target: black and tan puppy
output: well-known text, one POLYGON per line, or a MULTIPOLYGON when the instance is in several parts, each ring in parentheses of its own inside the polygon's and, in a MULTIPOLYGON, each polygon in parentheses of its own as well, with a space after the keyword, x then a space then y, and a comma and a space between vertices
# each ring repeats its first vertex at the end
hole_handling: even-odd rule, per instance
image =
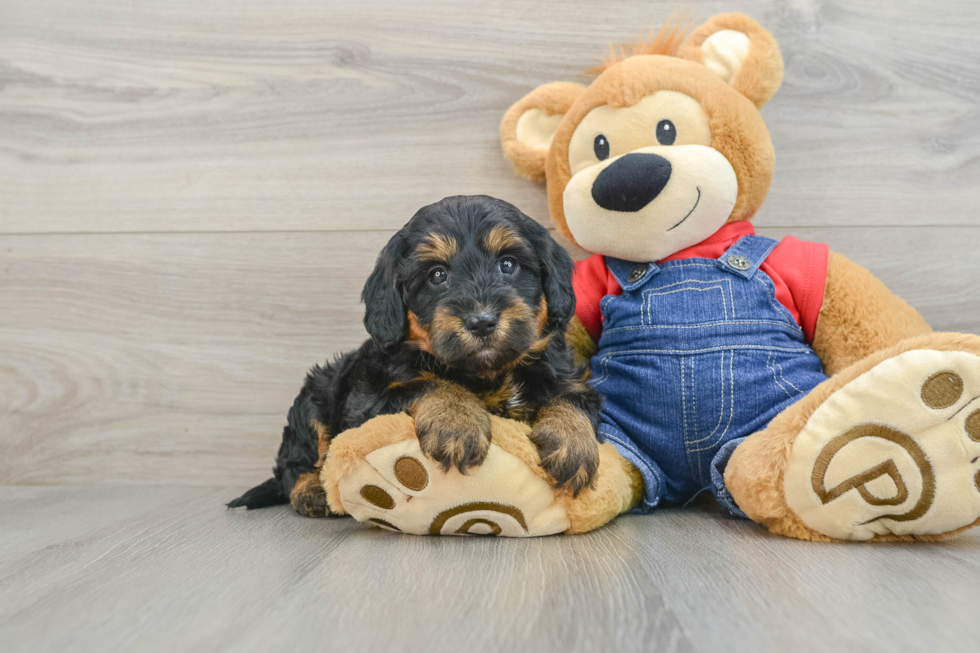
POLYGON ((365 326, 371 337, 358 349, 310 372, 289 413, 272 478, 227 505, 254 508, 290 501, 299 514, 324 516, 328 509, 318 473, 333 434, 358 426, 377 415, 408 411, 415 415, 417 435, 423 452, 447 468, 465 469, 482 464, 491 441, 489 412, 532 424, 531 436, 545 468, 559 487, 569 487, 576 493, 592 483, 599 462, 596 431, 600 400, 575 368, 563 334, 576 306, 571 283, 573 264, 567 252, 554 241, 547 230, 508 203, 486 196, 457 196, 424 207, 385 245, 361 295, 366 307, 365 326))

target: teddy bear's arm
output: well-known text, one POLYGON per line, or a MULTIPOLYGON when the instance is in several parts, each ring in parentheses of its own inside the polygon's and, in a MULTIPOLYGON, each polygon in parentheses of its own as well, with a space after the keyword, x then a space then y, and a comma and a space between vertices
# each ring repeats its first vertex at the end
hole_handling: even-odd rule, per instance
POLYGON ((592 357, 597 353, 597 343, 593 340, 585 326, 577 316, 570 320, 566 335, 566 341, 573 353, 574 365, 579 366, 584 365, 589 366, 592 357))
POLYGON ((933 331, 918 312, 890 290, 867 270, 835 252, 830 252, 829 256, 824 298, 820 311, 812 345, 823 364, 825 373, 831 375, 874 352, 892 346, 907 338, 930 333, 933 331))

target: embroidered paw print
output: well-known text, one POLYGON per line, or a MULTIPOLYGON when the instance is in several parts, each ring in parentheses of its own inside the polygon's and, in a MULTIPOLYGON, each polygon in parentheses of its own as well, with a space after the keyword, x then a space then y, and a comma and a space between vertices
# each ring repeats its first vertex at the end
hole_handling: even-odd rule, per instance
POLYGON ((559 533, 570 527, 565 511, 556 503, 552 488, 515 457, 493 445, 484 464, 463 474, 455 469, 445 470, 423 455, 417 441, 413 439, 390 445, 369 453, 353 472, 340 480, 339 487, 344 508, 355 518, 389 530, 416 534, 505 536, 516 537, 559 533))
POLYGON ((940 534, 969 525, 980 518, 980 357, 962 352, 914 350, 886 360, 844 386, 818 407, 794 442, 784 481, 788 506, 811 528, 831 537, 846 539, 866 539, 885 534, 940 534))

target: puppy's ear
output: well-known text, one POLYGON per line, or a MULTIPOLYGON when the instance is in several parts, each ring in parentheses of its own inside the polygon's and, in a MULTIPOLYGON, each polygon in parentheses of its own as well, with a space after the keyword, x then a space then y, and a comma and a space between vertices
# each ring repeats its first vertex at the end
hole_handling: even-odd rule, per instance
POLYGON ((530 218, 527 218, 530 240, 538 253, 542 266, 542 286, 548 310, 548 319, 547 324, 550 331, 564 331, 575 312, 576 302, 572 284, 572 278, 574 263, 570 255, 551 235, 545 228, 530 218))
POLYGON ((714 16, 688 36, 678 52, 679 57, 702 64, 737 91, 744 95, 760 109, 776 92, 783 78, 784 66, 778 43, 773 35, 748 16, 738 13, 729 13, 714 16))
POLYGON ((372 337, 383 345, 392 345, 402 340, 406 326, 406 308, 403 302, 397 271, 399 263, 405 256, 405 239, 400 231, 392 237, 377 257, 375 268, 367 280, 362 291, 361 299, 365 306, 364 324, 367 331, 372 337))
POLYGON ((583 85, 567 82, 554 82, 542 85, 511 106, 504 116, 500 128, 500 137, 505 156, 519 175, 531 180, 545 179, 545 162, 554 136, 564 115, 585 89, 583 85))

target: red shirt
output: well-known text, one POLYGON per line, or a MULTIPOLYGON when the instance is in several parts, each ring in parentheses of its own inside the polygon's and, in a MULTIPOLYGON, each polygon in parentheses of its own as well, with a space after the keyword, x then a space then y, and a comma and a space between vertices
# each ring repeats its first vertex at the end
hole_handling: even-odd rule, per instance
MULTIPOLYGON (((812 343, 824 294, 829 252, 828 245, 798 240, 788 235, 774 249, 759 268, 773 280, 776 299, 788 310, 803 330, 807 342, 812 343)), ((577 301, 576 314, 594 340, 598 341, 602 331, 601 300, 605 295, 620 295, 622 290, 612 273, 606 268, 604 256, 596 254, 576 264, 573 286, 577 301)), ((702 242, 671 255, 658 263, 682 259, 695 258, 717 259, 739 239, 755 233, 753 225, 745 220, 725 225, 714 234, 702 242)))

